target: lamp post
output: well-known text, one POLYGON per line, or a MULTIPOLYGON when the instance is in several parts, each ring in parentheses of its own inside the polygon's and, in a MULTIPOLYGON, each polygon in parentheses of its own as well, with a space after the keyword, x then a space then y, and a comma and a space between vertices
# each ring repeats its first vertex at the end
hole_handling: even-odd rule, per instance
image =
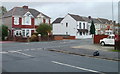
POLYGON ((40 42, 41 40, 41 34, 38 34, 39 40, 40 42))

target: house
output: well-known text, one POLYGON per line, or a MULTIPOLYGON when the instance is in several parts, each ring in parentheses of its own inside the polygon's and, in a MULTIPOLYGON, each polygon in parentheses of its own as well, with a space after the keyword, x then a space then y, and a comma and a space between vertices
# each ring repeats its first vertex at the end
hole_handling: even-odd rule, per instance
POLYGON ((100 20, 101 25, 100 28, 102 29, 100 29, 102 33, 100 34, 103 34, 108 35, 113 34, 114 26, 112 21, 107 19, 102 18, 98 18, 99 22, 100 20))
POLYGON ((53 28, 53 35, 66 35, 75 36, 77 38, 88 38, 86 37, 91 36, 88 31, 88 25, 87 21, 85 21, 82 17, 78 15, 70 14, 69 13, 63 18, 58 18, 54 21, 53 22, 52 24, 53 28))
POLYGON ((31 37, 31 34, 36 31, 36 27, 37 28, 39 24, 43 23, 47 23, 50 24, 50 17, 36 10, 37 9, 28 8, 28 6, 25 6, 21 7, 15 7, 6 13, 2 16, 2 24, 7 25, 9 29, 9 35, 12 36, 18 36, 22 35, 24 37, 29 37, 27 36, 31 37))
POLYGON ((91 38, 90 31, 91 21, 93 20, 95 26, 96 32, 95 30, 96 35, 101 34, 110 35, 108 34, 113 34, 113 26, 112 21, 107 19, 101 18, 91 18, 91 16, 87 17, 77 15, 73 14, 69 14, 69 13, 63 18, 57 18, 54 22, 53 20, 52 26, 53 24, 53 35, 66 35, 75 36, 77 39, 82 38, 91 38))

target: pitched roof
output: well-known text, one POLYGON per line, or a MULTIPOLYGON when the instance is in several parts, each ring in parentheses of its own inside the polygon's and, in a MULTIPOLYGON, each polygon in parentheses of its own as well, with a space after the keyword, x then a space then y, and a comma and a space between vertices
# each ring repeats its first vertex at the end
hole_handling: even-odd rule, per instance
POLYGON ((81 16, 72 14, 67 14, 69 15, 77 21, 85 21, 81 16))
POLYGON ((14 15, 22 16, 27 12, 29 11, 34 17, 37 17, 40 13, 44 16, 48 18, 51 18, 46 15, 34 9, 29 8, 27 9, 26 9, 22 7, 15 7, 3 15, 3 17, 8 17, 14 15))
POLYGON ((82 16, 82 17, 86 22, 90 22, 90 19, 87 17, 82 16))
POLYGON ((96 18, 92 18, 93 22, 96 23, 100 24, 101 22, 97 19, 96 18))
POLYGON ((104 24, 108 23, 109 24, 112 22, 107 19, 102 18, 98 18, 99 21, 104 24))
POLYGON ((54 23, 59 23, 65 18, 58 18, 54 21, 52 22, 54 23))

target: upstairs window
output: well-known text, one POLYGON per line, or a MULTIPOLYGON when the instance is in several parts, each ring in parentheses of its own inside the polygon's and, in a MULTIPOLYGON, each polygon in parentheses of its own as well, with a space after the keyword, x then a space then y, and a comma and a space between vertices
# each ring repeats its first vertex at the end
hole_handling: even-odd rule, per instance
POLYGON ((85 23, 83 23, 83 29, 85 29, 85 23))
POLYGON ((68 27, 68 23, 66 23, 66 27, 68 27))
POLYGON ((31 25, 31 15, 32 14, 28 13, 22 18, 22 24, 25 25, 31 25))
POLYGON ((14 17, 14 25, 19 25, 19 17, 14 17))
POLYGON ((79 23, 79 29, 81 29, 81 23, 79 23))

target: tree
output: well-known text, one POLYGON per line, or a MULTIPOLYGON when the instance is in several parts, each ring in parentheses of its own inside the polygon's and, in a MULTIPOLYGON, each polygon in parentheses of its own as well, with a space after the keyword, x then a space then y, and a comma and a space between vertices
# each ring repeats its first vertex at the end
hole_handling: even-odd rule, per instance
POLYGON ((94 35, 95 33, 95 28, 94 21, 92 20, 90 28, 90 34, 94 35))
POLYGON ((5 40, 5 37, 8 36, 8 27, 4 25, 1 25, 0 28, 0 37, 2 37, 2 40, 5 40), (2 34, 2 35, 1 36, 1 34, 2 34))
POLYGON ((0 15, 4 15, 7 11, 6 7, 2 6, 0 6, 0 15))
POLYGON ((48 33, 51 33, 52 27, 48 24, 43 23, 41 24, 40 24, 36 30, 40 35, 41 33, 41 36, 48 36, 48 33))

